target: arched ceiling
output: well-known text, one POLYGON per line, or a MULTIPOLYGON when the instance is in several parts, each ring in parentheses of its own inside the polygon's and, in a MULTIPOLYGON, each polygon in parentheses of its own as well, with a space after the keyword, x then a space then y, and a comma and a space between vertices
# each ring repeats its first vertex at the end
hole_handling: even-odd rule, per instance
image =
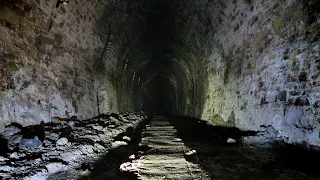
MULTIPOLYGON (((201 65, 201 59, 196 50, 189 47, 182 40, 176 26, 175 17, 180 13, 178 3, 174 3, 170 1, 158 1, 154 0, 150 1, 144 0, 127 2, 126 7, 133 9, 128 16, 126 21, 131 29, 127 30, 117 22, 113 22, 115 27, 113 30, 117 32, 115 36, 122 37, 116 40, 117 45, 121 47, 125 45, 126 49, 117 56, 116 68, 113 69, 109 67, 109 70, 119 78, 113 83, 117 84, 118 90, 117 91, 123 94, 130 94, 130 97, 126 96, 119 97, 118 105, 129 106, 139 107, 142 103, 143 108, 161 112, 168 111, 172 112, 187 105, 187 100, 191 102, 195 100, 195 88, 201 88, 203 81, 197 80, 195 75, 200 71, 201 65), (130 19, 136 19, 132 23, 130 19), (143 18, 137 19, 138 16, 143 18), (125 103, 130 101, 132 103, 125 103)), ((106 57, 105 62, 107 69, 110 64, 112 57, 106 57)), ((197 98, 202 95, 198 93, 197 98)))

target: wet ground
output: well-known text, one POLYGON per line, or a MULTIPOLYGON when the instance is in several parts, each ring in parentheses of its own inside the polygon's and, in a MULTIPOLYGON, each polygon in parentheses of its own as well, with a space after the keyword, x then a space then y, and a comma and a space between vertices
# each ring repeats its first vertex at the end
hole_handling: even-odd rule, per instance
MULTIPOLYGON (((298 179, 304 180, 311 179, 320 179, 320 173, 318 165, 320 161, 320 153, 292 145, 287 145, 283 143, 274 143, 272 148, 261 148, 240 143, 241 138, 245 136, 256 134, 252 132, 242 132, 234 128, 229 128, 213 127, 200 120, 184 117, 174 116, 170 116, 169 119, 177 131, 176 138, 182 139, 184 146, 197 151, 197 165, 208 175, 210 179, 225 180, 238 180, 259 179, 277 179, 281 180, 298 179), (230 144, 226 142, 229 137, 237 140, 237 143, 230 144)), ((130 144, 111 151, 102 159, 96 164, 91 174, 82 179, 112 179, 117 180, 136 179, 135 175, 131 173, 124 173, 119 171, 119 166, 124 162, 129 161, 128 157, 132 154, 136 154, 138 158, 141 157, 141 145, 139 148, 139 142, 149 134, 147 133, 141 138, 141 129, 129 135, 133 138, 130 144)), ((165 178, 154 175, 152 178, 152 169, 143 170, 143 174, 144 179, 172 179, 169 175, 165 178)), ((153 157, 154 152, 151 145, 149 149, 145 150, 143 156, 153 157)), ((155 144, 163 144, 159 138, 154 138, 155 144)), ((147 168, 153 167, 152 162, 147 158, 149 164, 147 168)), ((170 173, 175 174, 174 169, 165 173, 170 173)), ((174 179, 179 176, 170 176, 174 179)), ((141 162, 147 162, 143 158, 141 162)), ((183 178, 185 174, 181 174, 182 180, 183 178)), ((161 152, 157 151, 159 156, 161 152)), ((158 159, 153 162, 159 162, 158 159)), ((170 163, 168 166, 174 166, 170 163)), ((184 171, 179 172, 184 173, 184 171)))

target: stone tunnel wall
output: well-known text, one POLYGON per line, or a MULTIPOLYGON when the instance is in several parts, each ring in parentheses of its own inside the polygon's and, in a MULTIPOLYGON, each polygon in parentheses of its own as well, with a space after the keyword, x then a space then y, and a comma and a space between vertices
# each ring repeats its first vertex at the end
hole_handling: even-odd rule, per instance
POLYGON ((96 94, 94 85, 96 62, 100 59, 104 43, 104 37, 101 31, 107 31, 101 22, 101 15, 104 9, 104 4, 96 0, 89 1, 85 0, 70 1, 67 5, 61 5, 56 8, 56 1, 17 0, 13 1, 1 1, 0 10, 0 128, 4 123, 11 122, 16 122, 25 125, 36 124, 42 121, 49 122, 52 116, 69 117, 75 115, 82 119, 92 117, 97 114, 97 109, 96 94))
POLYGON ((72 1, 55 9, 55 2, 30 0, 1 1, 0 12, 0 125, 7 122, 17 122, 25 125, 48 121, 53 116, 68 117, 76 115, 83 119, 95 116, 99 113, 136 110, 149 107, 154 100, 162 100, 170 105, 168 109, 178 114, 196 117, 210 121, 213 125, 232 126, 248 130, 263 130, 270 125, 288 142, 307 142, 315 145, 319 145, 319 110, 318 93, 320 85, 319 72, 319 34, 320 30, 319 9, 319 2, 300 0, 277 0, 273 1, 261 0, 217 0, 153 1, 149 0, 123 1, 110 0, 72 1))
POLYGON ((100 113, 133 111, 142 109, 140 95, 141 89, 139 72, 143 72, 143 69, 139 68, 139 64, 144 62, 150 52, 149 52, 147 47, 141 42, 141 36, 145 31, 145 19, 146 17, 142 10, 143 0, 132 1, 128 0, 123 1, 109 0, 104 10, 101 18, 108 28, 104 33, 106 37, 104 49, 101 58, 97 64, 97 71, 98 75, 95 82, 98 93, 99 109, 100 113))
POLYGON ((99 113, 121 112, 141 109, 140 97, 141 85, 139 73, 135 78, 136 68, 140 73, 144 71, 139 65, 149 53, 141 42, 141 35, 145 30, 145 16, 142 9, 143 0, 137 1, 95 0, 70 1, 65 5, 61 4, 56 8, 56 1, 15 0, 11 1, 1 1, 0 12, 0 123, 0 131, 4 124, 11 122, 16 122, 24 125, 37 124, 43 121, 48 122, 54 116, 67 118, 75 115, 82 119, 94 117, 99 113))
POLYGON ((191 49, 199 49, 202 56, 198 63, 207 64, 201 73, 206 74, 208 80, 207 88, 204 95, 202 109, 198 109, 201 115, 190 113, 189 108, 198 108, 192 105, 177 112, 186 115, 208 120, 214 125, 233 126, 247 130, 258 130, 263 131, 268 126, 272 126, 282 138, 291 143, 307 143, 315 145, 320 145, 319 133, 320 129, 319 120, 319 99, 320 81, 319 74, 320 46, 319 39, 320 33, 319 2, 313 1, 297 1, 293 0, 283 1, 278 0, 274 1, 259 0, 249 1, 245 0, 213 1, 195 1, 190 0, 180 4, 176 10, 180 14, 175 17, 182 40, 191 49))

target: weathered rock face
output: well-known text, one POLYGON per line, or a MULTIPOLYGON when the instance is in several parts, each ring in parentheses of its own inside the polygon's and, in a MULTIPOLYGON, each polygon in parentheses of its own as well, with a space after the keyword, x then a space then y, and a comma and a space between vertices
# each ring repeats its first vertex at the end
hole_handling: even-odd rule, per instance
POLYGON ((272 126, 280 137, 291 143, 307 143, 319 146, 318 97, 319 73, 318 63, 319 59, 319 2, 311 1, 244 1, 240 0, 230 1, 191 1, 172 2, 163 1, 156 3, 152 13, 155 23, 149 23, 147 36, 152 36, 151 40, 161 44, 161 49, 156 45, 149 43, 153 48, 151 57, 145 57, 146 61, 140 61, 145 71, 141 79, 143 88, 150 97, 166 106, 161 108, 181 114, 208 120, 214 125, 233 126, 248 130, 265 130, 265 127, 272 126))
MULTIPOLYGON (((315 145, 319 145, 319 110, 318 106, 319 74, 318 62, 320 57, 319 24, 319 2, 311 1, 238 1, 223 2, 219 1, 210 2, 203 1, 195 3, 185 4, 182 8, 182 13, 193 12, 198 16, 189 16, 179 24, 179 32, 182 32, 181 39, 190 47, 196 47, 193 49, 201 49, 201 59, 198 63, 203 63, 201 74, 205 74, 207 81, 200 105, 190 103, 189 107, 177 111, 182 114, 199 117, 209 120, 213 125, 221 125, 234 126, 248 130, 263 130, 268 126, 272 126, 282 138, 291 143, 295 142, 300 143, 306 142, 315 145), (193 113, 190 109, 197 109, 197 113, 193 113)), ((197 101, 192 98, 192 102, 197 101)))
POLYGON ((141 106, 135 107, 133 101, 140 105, 139 101, 132 100, 133 92, 129 87, 126 71, 128 51, 131 51, 141 34, 135 26, 144 24, 134 19, 138 16, 134 2, 119 2, 115 0, 71 1, 66 4, 57 4, 53 1, 18 0, 20 1, 7 1, 0 6, 0 68, 0 131, 4 129, 2 124, 16 122, 24 125, 37 124, 42 121, 49 122, 51 118, 55 116, 68 118, 75 115, 82 119, 86 119, 98 115, 98 111, 105 113, 141 109, 141 106))
POLYGON ((109 0, 71 1, 66 5, 60 4, 57 8, 55 2, 28 0, 4 3, 0 9, 0 92, 0 122, 17 122, 25 125, 48 121, 53 116, 68 117, 75 115, 81 118, 92 117, 100 113, 145 109, 162 112, 170 112, 205 119, 216 125, 237 127, 243 129, 265 131, 265 127, 272 127, 277 135, 290 142, 319 145, 319 110, 318 93, 320 85, 319 72, 320 45, 319 40, 319 2, 315 1, 294 0, 282 1, 249 0, 153 1, 149 0, 123 1, 109 0))
POLYGON ((36 124, 42 121, 48 122, 52 116, 67 117, 74 115, 84 118, 92 117, 97 114, 96 101, 94 89, 94 63, 99 57, 102 51, 103 41, 100 37, 98 32, 100 28, 99 20, 103 3, 92 1, 88 7, 86 1, 73 1, 66 5, 60 5, 56 7, 56 1, 45 1, 26 0, 22 1, 5 1, 1 3, 0 12, 0 68, 0 123, 9 122, 17 122, 24 125, 36 124))

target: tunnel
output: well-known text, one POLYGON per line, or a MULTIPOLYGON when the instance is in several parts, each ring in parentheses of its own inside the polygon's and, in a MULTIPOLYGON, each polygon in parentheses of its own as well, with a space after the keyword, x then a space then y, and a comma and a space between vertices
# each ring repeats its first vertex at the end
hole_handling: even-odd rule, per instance
MULTIPOLYGON (((115 6, 125 6, 129 13, 128 19, 124 21, 122 25, 110 18, 108 14, 101 20, 110 22, 104 22, 113 30, 109 37, 113 36, 109 51, 105 51, 100 65, 107 68, 102 71, 108 73, 100 78, 106 78, 114 87, 116 93, 127 94, 124 96, 119 96, 117 100, 118 110, 122 111, 130 109, 145 109, 160 114, 174 112, 186 112, 198 117, 201 115, 201 100, 203 99, 205 82, 199 80, 206 76, 206 72, 201 74, 202 64, 202 59, 200 51, 187 45, 184 41, 179 33, 179 26, 174 19, 180 15, 180 5, 165 1, 142 1, 140 2, 126 2, 116 3, 115 6), (116 60, 117 66, 113 69, 108 67, 111 57, 113 48, 111 44, 117 44, 122 41, 118 50, 123 57, 116 60), (128 23, 131 24, 130 29, 122 30, 123 26, 128 23), (118 77, 115 79, 108 79, 109 75, 118 77), (128 38, 127 34, 131 34, 128 38)), ((107 9, 105 13, 110 13, 107 9)), ((101 31, 105 33, 106 29, 101 31)), ((108 8, 115 8, 111 6, 108 8)))
MULTIPOLYGON (((50 179, 54 177, 78 179, 69 168, 83 173, 92 172, 92 179, 114 178, 127 179, 133 174, 123 176, 108 169, 117 168, 126 160, 120 158, 139 152, 139 148, 148 147, 165 155, 168 148, 178 147, 185 150, 167 162, 186 160, 188 172, 193 179, 200 176, 204 179, 270 179, 274 178, 305 179, 320 178, 320 174, 311 172, 314 166, 300 167, 299 165, 319 158, 320 136, 319 94, 320 90, 320 2, 316 0, 175 0, 0 0, 0 147, 0 177, 11 179, 50 179), (23 161, 38 164, 37 168, 22 170, 17 164, 23 161), (250 157, 243 154, 256 154, 251 158, 268 157, 245 165, 237 162, 249 162, 250 157), (93 157, 109 158, 113 165, 97 160, 93 157), (172 136, 170 143, 163 147, 153 141, 160 143, 172 136), (192 162, 187 160, 195 154, 197 161, 192 162), (229 160, 224 154, 230 154, 230 164, 226 165, 229 160), (258 147, 259 153, 248 147, 258 147), (207 165, 219 162, 221 166, 207 165), (248 171, 239 170, 242 165, 248 171), (115 176, 103 176, 107 172, 115 176), (214 159, 218 153, 221 159, 214 159), (99 163, 104 164, 103 168, 99 167, 99 163), (119 148, 119 152, 111 150, 119 148)), ((156 176, 160 179, 170 179, 169 173, 156 176)), ((152 179, 152 174, 144 173, 141 179, 152 179)), ((146 151, 151 153, 145 157, 157 158, 151 149, 146 151)), ((183 168, 173 170, 186 175, 183 168)), ((145 158, 140 163, 151 164, 145 158)), ((178 179, 190 179, 181 175, 178 179)))

